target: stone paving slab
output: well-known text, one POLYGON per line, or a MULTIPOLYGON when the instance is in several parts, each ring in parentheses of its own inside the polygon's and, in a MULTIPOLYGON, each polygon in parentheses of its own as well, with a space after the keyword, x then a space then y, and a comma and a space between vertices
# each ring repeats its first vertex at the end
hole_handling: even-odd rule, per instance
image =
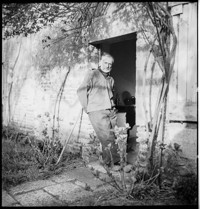
POLYGON ((82 182, 78 180, 77 179, 74 183, 79 186, 82 187, 82 188, 88 190, 86 189, 90 188, 88 184, 84 182, 82 182))
POLYGON ((65 174, 63 174, 61 179, 60 180, 55 178, 53 180, 57 181, 58 182, 64 182, 64 180, 67 181, 75 179, 81 182, 87 183, 86 184, 93 190, 95 189, 104 183, 105 182, 103 182, 95 177, 92 173, 90 169, 86 167, 82 167, 69 171, 65 174))
POLYGON ((66 171, 66 173, 54 176, 48 179, 57 183, 62 183, 70 181, 75 181, 76 180, 70 173, 69 175, 66 171))
MULTIPOLYGON (((93 193, 101 191, 104 192, 108 191, 112 192, 114 188, 103 181, 100 180, 93 175, 91 170, 87 167, 78 167, 78 168, 71 170, 59 175, 53 177, 47 180, 40 180, 33 182, 27 182, 12 188, 7 192, 3 191, 2 197, 3 201, 3 206, 62 206, 66 206, 74 205, 77 200, 83 199, 87 197, 89 201, 91 197, 95 194, 93 193)), ((97 162, 92 162, 93 167, 101 168, 105 169, 97 162)), ((100 175, 107 176, 104 172, 100 172, 100 175)), ((83 204, 87 204, 83 201, 82 202, 83 204)))
POLYGON ((9 192, 13 195, 21 194, 27 192, 35 190, 38 190, 47 186, 53 185, 57 184, 56 183, 50 180, 39 180, 37 181, 24 183, 10 189, 9 192))
POLYGON ((2 206, 11 206, 17 204, 18 204, 16 200, 7 193, 7 191, 3 190, 2 193, 2 206))
POLYGON ((15 197, 20 204, 24 206, 62 206, 63 204, 63 203, 51 195, 41 189, 41 190, 34 191, 25 193, 26 194, 16 195, 15 197))
POLYGON ((92 195, 92 192, 88 191, 85 190, 81 188, 81 187, 70 182, 66 182, 66 183, 59 184, 51 186, 44 188, 45 191, 52 195, 57 197, 60 201, 65 202, 67 204, 76 200, 76 199, 83 198, 85 196, 92 195))

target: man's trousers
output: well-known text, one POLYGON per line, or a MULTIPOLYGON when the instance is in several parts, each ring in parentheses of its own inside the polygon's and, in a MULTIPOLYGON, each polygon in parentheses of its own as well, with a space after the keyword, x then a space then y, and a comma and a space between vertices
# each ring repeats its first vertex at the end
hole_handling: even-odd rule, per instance
POLYGON ((102 157, 104 161, 107 165, 110 165, 111 161, 111 154, 112 154, 113 162, 114 163, 118 162, 120 161, 120 157, 118 153, 117 154, 117 149, 118 147, 116 143, 115 145, 115 135, 112 129, 114 129, 117 120, 116 111, 115 109, 111 109, 107 110, 102 110, 90 112, 88 113, 91 123, 102 146, 102 157), (110 150, 110 151, 105 148, 108 147, 109 143, 111 145, 110 150))

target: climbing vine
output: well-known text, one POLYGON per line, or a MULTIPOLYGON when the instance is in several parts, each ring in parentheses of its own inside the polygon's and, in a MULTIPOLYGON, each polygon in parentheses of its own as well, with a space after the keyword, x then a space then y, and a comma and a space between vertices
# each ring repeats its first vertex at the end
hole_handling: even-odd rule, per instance
MULTIPOLYGON (((147 67, 149 59, 151 53, 155 59, 151 68, 151 79, 153 76, 153 72, 155 63, 157 63, 162 73, 162 82, 159 91, 153 117, 151 111, 151 105, 149 109, 150 121, 148 121, 145 99, 143 104, 145 116, 146 123, 146 127, 144 132, 147 136, 146 139, 147 139, 146 143, 150 145, 150 150, 149 163, 152 170, 155 165, 154 158, 155 152, 155 148, 158 136, 159 131, 161 131, 161 139, 162 143, 160 145, 161 149, 160 150, 161 154, 160 163, 160 169, 162 166, 162 152, 164 148, 164 139, 166 115, 167 101, 168 92, 170 80, 174 65, 175 59, 177 40, 174 30, 172 21, 172 17, 168 9, 168 5, 166 3, 166 7, 158 3, 150 2, 145 3, 146 10, 152 23, 156 27, 156 32, 155 37, 151 45, 149 53, 147 57, 144 69, 143 90, 143 96, 145 96, 145 83, 147 67)), ((149 90, 151 91, 152 86, 149 90)))

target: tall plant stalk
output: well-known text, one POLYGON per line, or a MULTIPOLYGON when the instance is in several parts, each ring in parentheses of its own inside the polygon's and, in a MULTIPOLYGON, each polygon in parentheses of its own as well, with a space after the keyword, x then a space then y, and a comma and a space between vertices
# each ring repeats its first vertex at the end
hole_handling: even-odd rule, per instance
MULTIPOLYGON (((166 118, 167 104, 167 100, 170 81, 171 75, 173 70, 175 59, 177 40, 174 30, 172 21, 172 17, 168 10, 158 3, 149 2, 145 4, 147 9, 147 13, 148 13, 151 20, 156 29, 157 41, 161 54, 157 55, 152 51, 155 60, 160 68, 162 72, 162 83, 160 87, 156 104, 153 118, 152 123, 152 131, 150 132, 150 136, 149 140, 151 144, 150 155, 149 159, 151 168, 155 167, 154 166, 154 160, 153 162, 155 147, 159 131, 161 131, 161 140, 164 144, 165 128, 166 118), (172 35, 172 42, 169 41, 172 35), (172 46, 170 51, 170 45, 172 46), (162 127, 160 127, 161 125, 162 123, 162 127)), ((144 103, 143 107, 144 107, 146 121, 145 124, 148 124, 147 117, 147 113, 146 106, 144 103)), ((162 150, 161 152, 160 167, 162 166, 162 150)), ((144 69, 146 76, 146 71, 147 65, 146 67, 146 63, 144 69)), ((152 84, 150 83, 150 89, 152 84)), ((147 61, 149 58, 147 56, 147 61)), ((145 82, 142 83, 145 85, 145 82)), ((143 89, 145 88, 143 85, 143 89)), ((151 112, 150 115, 151 117, 151 112)))
POLYGON ((155 67, 155 62, 156 64, 155 59, 154 61, 151 68, 151 76, 150 80, 151 82, 149 92, 149 110, 150 124, 150 128, 152 128, 152 104, 151 106, 152 102, 152 96, 151 98, 152 92, 152 85, 153 75, 155 67))
MULTIPOLYGON (((11 96, 13 85, 13 81, 12 79, 10 86, 8 96, 8 114, 9 112, 8 121, 9 125, 11 121, 11 114, 12 116, 11 109, 11 104, 10 99, 11 101, 11 96)), ((14 64, 12 68, 12 75, 14 71, 18 60, 19 58, 20 53, 21 49, 22 42, 20 42, 20 44, 17 56, 14 64)))
POLYGON ((59 115, 60 103, 62 96, 62 95, 66 81, 67 78, 69 74, 70 70, 70 67, 69 70, 68 70, 62 83, 56 98, 54 109, 53 121, 53 125, 52 130, 53 128, 52 133, 52 139, 54 142, 55 134, 55 125, 56 113, 56 109, 57 107, 57 112, 58 126, 59 128, 59 115), (57 105, 58 103, 58 107, 57 105))

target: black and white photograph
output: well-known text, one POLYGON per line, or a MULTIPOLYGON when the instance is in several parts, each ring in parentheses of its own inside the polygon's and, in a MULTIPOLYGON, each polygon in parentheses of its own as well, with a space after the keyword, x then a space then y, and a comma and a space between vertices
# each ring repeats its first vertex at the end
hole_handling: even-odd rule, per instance
POLYGON ((1 171, 2 177, 2 207, 59 207, 139 206, 199 207, 198 151, 198 13, 198 1, 124 2, 71 2, 65 1, 43 2, 12 2, 8 1, 1 4, 2 8, 2 163, 1 171))

